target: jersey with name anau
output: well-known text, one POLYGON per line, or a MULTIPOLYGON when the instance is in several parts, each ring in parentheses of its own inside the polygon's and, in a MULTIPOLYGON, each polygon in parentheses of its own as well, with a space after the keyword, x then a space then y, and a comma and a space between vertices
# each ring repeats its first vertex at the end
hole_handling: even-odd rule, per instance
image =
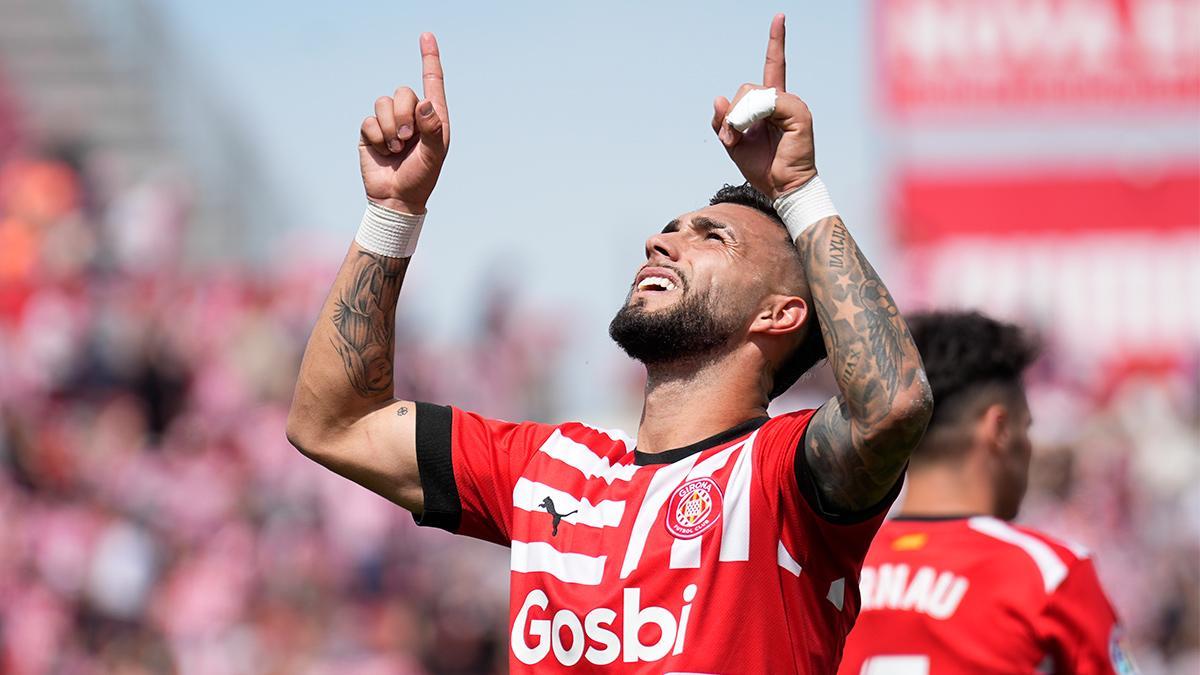
POLYGON ((901 518, 886 522, 871 547, 861 574, 862 612, 854 632, 848 638, 840 675, 968 675, 978 673, 1039 673, 1109 675, 1135 672, 1122 644, 1116 616, 1098 581, 1094 566, 1084 550, 1063 543, 1030 528, 1015 526, 990 516, 901 518))
POLYGON ((628 435, 579 423, 553 425, 496 421, 454 408, 417 404, 417 453, 426 506, 419 523, 511 546, 510 672, 705 673, 833 673, 859 608, 857 577, 866 551, 900 485, 874 508, 853 516, 826 515, 800 448, 812 411, 755 419, 689 446, 655 454, 639 453, 628 435))

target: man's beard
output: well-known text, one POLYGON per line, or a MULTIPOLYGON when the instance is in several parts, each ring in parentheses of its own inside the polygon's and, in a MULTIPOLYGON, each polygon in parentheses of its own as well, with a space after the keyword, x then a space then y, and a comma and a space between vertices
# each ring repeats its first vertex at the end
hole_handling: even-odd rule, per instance
POLYGON ((647 365, 652 365, 693 360, 701 360, 714 355, 727 345, 741 327, 739 319, 732 316, 719 316, 710 290, 698 295, 687 294, 685 289, 683 298, 669 307, 648 312, 643 304, 627 303, 617 312, 609 327, 610 337, 631 357, 647 365))

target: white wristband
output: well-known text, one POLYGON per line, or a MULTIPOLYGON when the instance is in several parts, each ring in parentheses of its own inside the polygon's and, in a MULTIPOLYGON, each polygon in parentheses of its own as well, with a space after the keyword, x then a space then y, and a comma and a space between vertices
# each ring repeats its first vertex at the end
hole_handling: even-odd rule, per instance
POLYGON ((822 219, 839 215, 820 176, 815 176, 799 188, 778 197, 774 202, 774 208, 783 221, 789 233, 794 240, 810 226, 822 219))
POLYGON ((388 257, 407 258, 413 255, 426 214, 414 215, 405 213, 385 207, 368 200, 368 204, 356 236, 355 240, 361 248, 376 254, 388 257))

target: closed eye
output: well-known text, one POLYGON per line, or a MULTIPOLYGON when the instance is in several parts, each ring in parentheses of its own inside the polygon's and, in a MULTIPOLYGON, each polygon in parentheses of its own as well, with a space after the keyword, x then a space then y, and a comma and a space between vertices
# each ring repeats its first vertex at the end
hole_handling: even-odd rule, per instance
POLYGON ((718 241, 725 243, 731 242, 736 243, 737 239, 730 227, 724 223, 704 216, 698 216, 693 219, 691 224, 694 229, 700 232, 703 232, 705 240, 714 238, 718 241))

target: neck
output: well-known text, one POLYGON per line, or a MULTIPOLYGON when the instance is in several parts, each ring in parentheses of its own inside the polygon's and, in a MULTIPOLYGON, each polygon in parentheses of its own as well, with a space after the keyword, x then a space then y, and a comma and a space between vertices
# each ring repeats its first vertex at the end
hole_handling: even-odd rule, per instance
POLYGON ((995 502, 990 483, 981 477, 981 472, 971 470, 969 460, 961 464, 943 463, 908 470, 907 489, 899 516, 945 516, 971 514, 995 515, 995 502))
POLYGON ((759 376, 762 368, 742 362, 737 354, 727 354, 703 361, 698 367, 696 363, 657 364, 648 368, 644 405, 638 432, 637 447, 640 452, 656 453, 691 444, 721 432, 745 421, 766 415, 768 401, 759 376))

